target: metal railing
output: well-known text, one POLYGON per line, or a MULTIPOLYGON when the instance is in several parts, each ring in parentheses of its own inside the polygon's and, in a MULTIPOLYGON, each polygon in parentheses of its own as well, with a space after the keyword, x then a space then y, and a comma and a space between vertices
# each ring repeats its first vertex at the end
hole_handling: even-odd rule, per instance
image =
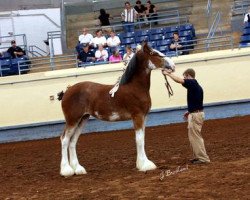
POLYGON ((47 52, 35 45, 30 45, 28 49, 28 51, 32 56, 33 57, 46 56, 49 54, 47 52))
POLYGON ((232 9, 232 13, 235 15, 245 15, 245 13, 247 13, 250 8, 250 1, 248 0, 237 0, 235 1, 234 2, 234 3, 231 9, 232 9))
MULTIPOLYGON (((221 18, 221 13, 218 11, 216 14, 216 15, 212 24, 210 28, 208 33, 207 38, 213 38, 217 30, 217 29, 219 26, 221 18)), ((208 39, 207 48, 209 48, 210 43, 210 39, 209 41, 208 39)), ((222 32, 220 28, 220 30, 222 36, 222 32)))
POLYGON ((18 67, 19 75, 20 75, 25 72, 27 72, 31 70, 42 70, 46 69, 46 71, 53 70, 55 70, 59 68, 68 68, 68 66, 73 66, 78 67, 78 62, 77 55, 74 54, 72 55, 57 56, 52 58, 41 58, 29 60, 18 61, 18 67))
POLYGON ((14 34, 16 35, 1 36, 0 39, 0 43, 2 44, 0 48, 0 50, 7 50, 11 45, 11 40, 16 40, 17 44, 17 46, 21 47, 26 53, 27 49, 27 41, 26 34, 14 34))

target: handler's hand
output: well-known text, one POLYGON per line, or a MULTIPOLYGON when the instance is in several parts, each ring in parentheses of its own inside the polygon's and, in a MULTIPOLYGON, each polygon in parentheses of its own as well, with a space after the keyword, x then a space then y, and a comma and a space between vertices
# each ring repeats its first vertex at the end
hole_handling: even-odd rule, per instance
POLYGON ((183 118, 184 120, 188 120, 189 111, 188 113, 188 111, 184 113, 183 118))
POLYGON ((172 70, 168 69, 163 69, 162 72, 162 74, 166 75, 170 75, 172 72, 172 70))

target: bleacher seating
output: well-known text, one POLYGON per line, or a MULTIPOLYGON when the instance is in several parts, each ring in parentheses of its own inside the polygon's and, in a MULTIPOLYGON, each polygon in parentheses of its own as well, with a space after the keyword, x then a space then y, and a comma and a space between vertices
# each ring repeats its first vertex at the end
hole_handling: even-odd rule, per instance
MULTIPOLYGON (((151 47, 156 49, 166 55, 170 57, 185 54, 188 54, 190 50, 194 48, 192 39, 193 40, 195 37, 195 30, 192 24, 184 24, 184 25, 168 27, 162 27, 153 29, 137 30, 133 32, 123 33, 125 32, 117 33, 117 36, 121 39, 121 44, 119 48, 119 51, 122 56, 126 53, 126 46, 129 45, 135 51, 137 45, 142 43, 143 41, 147 41, 149 45, 151 47), (175 51, 170 51, 169 48, 173 38, 173 34, 174 32, 178 32, 180 37, 181 43, 181 44, 185 46, 186 44, 186 47, 184 47, 184 53, 183 52, 179 53, 175 51)), ((80 65, 85 67, 88 66, 99 64, 105 64, 103 63, 96 63, 90 62, 92 63, 85 63, 80 65)), ((111 55, 110 48, 106 47, 107 51, 109 52, 109 56, 111 55)))
POLYGON ((245 24, 244 27, 242 34, 241 39, 239 46, 241 48, 250 47, 250 22, 249 22, 245 24))
POLYGON ((26 73, 29 71, 29 66, 30 62, 26 56, 21 57, 19 58, 11 59, 10 55, 9 55, 5 53, 4 54, 0 59, 0 76, 17 75, 19 74, 19 69, 20 67, 21 73, 21 74, 26 73), (18 66, 19 64, 19 67, 18 66))

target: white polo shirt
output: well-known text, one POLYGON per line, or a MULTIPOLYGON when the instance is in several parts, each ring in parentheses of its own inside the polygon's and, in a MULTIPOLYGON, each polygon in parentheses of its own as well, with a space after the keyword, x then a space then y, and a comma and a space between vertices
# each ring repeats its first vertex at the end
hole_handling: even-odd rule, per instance
POLYGON ((110 37, 108 38, 107 41, 107 45, 110 47, 114 47, 119 46, 121 42, 119 37, 117 36, 112 37, 114 38, 110 37))
POLYGON ((91 42, 89 43, 92 45, 95 47, 96 47, 100 44, 105 45, 107 42, 106 38, 103 36, 99 38, 97 37, 93 38, 91 42))
POLYGON ((82 43, 90 43, 93 38, 94 37, 90 34, 88 33, 85 35, 81 34, 79 37, 79 42, 82 43))

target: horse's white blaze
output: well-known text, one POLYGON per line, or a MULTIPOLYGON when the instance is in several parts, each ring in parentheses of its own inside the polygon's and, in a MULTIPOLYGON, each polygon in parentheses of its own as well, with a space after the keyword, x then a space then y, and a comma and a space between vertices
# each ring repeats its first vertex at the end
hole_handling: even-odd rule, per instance
POLYGON ((109 120, 112 121, 118 120, 120 117, 118 113, 116 112, 112 112, 112 114, 113 115, 109 116, 109 120))
POLYGON ((156 67, 151 61, 150 59, 149 61, 149 65, 147 66, 151 69, 156 69, 156 67))
POLYGON ((160 56, 164 57, 165 62, 166 61, 173 71, 175 70, 175 64, 172 59, 168 57, 159 51, 155 49, 152 49, 160 55, 160 56))
POLYGON ((148 160, 147 156, 146 155, 144 145, 145 147, 145 136, 144 129, 138 129, 140 130, 136 130, 136 137, 137 155, 137 159, 136 164, 137 168, 141 171, 146 171, 156 169, 156 166, 152 161, 148 160))

